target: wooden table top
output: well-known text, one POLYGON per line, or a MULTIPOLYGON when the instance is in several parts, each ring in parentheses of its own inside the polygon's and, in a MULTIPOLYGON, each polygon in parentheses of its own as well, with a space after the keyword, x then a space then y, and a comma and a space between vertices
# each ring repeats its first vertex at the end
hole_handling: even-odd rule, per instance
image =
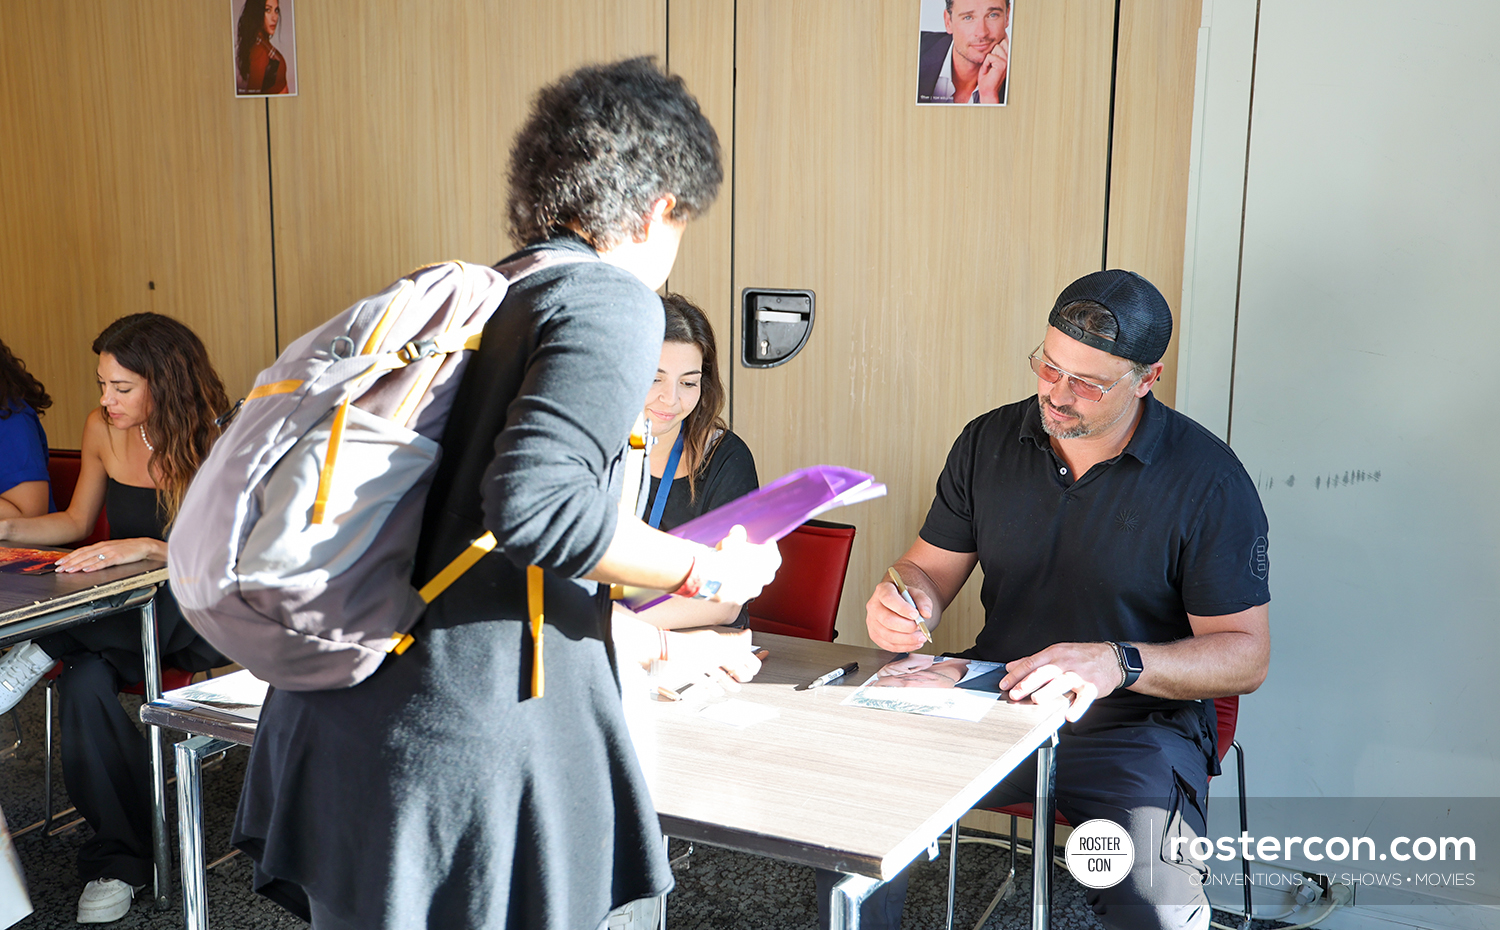
POLYGON ((1044 706, 998 702, 979 723, 843 705, 842 700, 894 655, 879 650, 756 633, 754 642, 771 650, 760 674, 731 697, 775 709, 777 717, 742 729, 705 719, 690 702, 652 702, 647 714, 654 732, 642 739, 643 760, 665 834, 834 870, 888 879, 898 873, 1061 725, 1066 701, 1044 706), (860 669, 840 682, 810 691, 793 689, 848 661, 859 661, 860 669))
MULTIPOLYGON (((88 572, 32 575, 0 573, 0 644, 10 643, 15 637, 6 635, 7 628, 24 629, 27 621, 103 603, 117 598, 123 602, 130 593, 143 588, 165 584, 169 578, 165 563, 160 561, 142 561, 88 572)), ((88 617, 80 610, 80 621, 88 617)), ((30 634, 18 634, 23 640, 30 634)))
MULTIPOLYGON (((818 867, 888 879, 900 871, 1041 744, 1062 722, 1066 701, 1044 706, 998 702, 979 723, 841 705, 850 692, 894 656, 879 650, 755 633, 755 643, 771 651, 760 674, 732 698, 775 709, 775 718, 740 729, 699 716, 697 702, 646 702, 647 729, 638 746, 665 834, 818 867), (860 662, 860 669, 840 682, 807 692, 793 689, 848 661, 860 662)), ((256 727, 249 716, 173 700, 172 692, 141 709, 143 721, 248 745, 256 727)))

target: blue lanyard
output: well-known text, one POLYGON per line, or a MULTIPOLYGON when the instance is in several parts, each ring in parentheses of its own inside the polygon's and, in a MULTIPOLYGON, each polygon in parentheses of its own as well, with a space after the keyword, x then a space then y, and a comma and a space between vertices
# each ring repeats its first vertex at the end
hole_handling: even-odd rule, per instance
POLYGON ((658 528, 660 523, 685 441, 680 427, 671 451, 656 494, 653 501, 651 513, 648 522, 651 527, 658 528))

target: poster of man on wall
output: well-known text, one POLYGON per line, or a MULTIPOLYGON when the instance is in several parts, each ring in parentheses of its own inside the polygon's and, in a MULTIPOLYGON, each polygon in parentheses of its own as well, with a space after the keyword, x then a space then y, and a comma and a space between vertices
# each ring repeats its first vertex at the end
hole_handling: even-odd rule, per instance
POLYGON ((916 99, 917 104, 971 104, 1004 106, 1007 101, 1013 0, 918 0, 920 5, 919 26, 920 31, 916 99))
POLYGON ((293 0, 230 0, 233 26, 233 57, 236 95, 243 96, 297 95, 297 86, 293 0))

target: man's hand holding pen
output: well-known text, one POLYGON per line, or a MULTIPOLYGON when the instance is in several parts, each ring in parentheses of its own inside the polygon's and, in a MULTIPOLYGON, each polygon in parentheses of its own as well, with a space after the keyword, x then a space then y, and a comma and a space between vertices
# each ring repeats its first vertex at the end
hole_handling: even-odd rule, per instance
POLYGON ((929 642, 918 620, 934 624, 934 602, 920 584, 907 577, 910 602, 903 598, 895 583, 887 578, 878 585, 867 603, 867 628, 872 640, 880 648, 893 652, 917 652, 929 642))

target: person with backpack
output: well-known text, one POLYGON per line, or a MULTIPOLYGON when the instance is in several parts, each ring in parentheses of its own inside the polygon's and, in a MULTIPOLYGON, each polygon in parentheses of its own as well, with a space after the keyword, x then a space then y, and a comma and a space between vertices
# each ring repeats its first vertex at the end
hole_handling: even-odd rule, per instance
POLYGON ((570 257, 517 279, 487 323, 454 395, 424 518, 413 583, 423 585, 489 531, 496 544, 432 600, 405 646, 352 688, 271 691, 264 705, 236 820, 234 842, 256 861, 256 889, 311 922, 314 928, 452 927, 569 930, 602 927, 612 909, 668 891, 672 882, 657 820, 625 727, 610 628, 610 584, 627 584, 738 603, 756 594, 780 564, 775 545, 750 546, 740 531, 713 549, 668 536, 620 510, 625 453, 661 353, 663 308, 654 291, 667 279, 686 223, 710 205, 722 179, 717 136, 682 83, 644 58, 578 69, 539 93, 510 153, 508 217, 521 257, 550 251, 570 257))
MULTIPOLYGON (((185 490, 219 433, 215 418, 228 407, 223 385, 200 338, 183 323, 158 313, 125 315, 108 326, 94 341, 101 402, 85 421, 78 482, 67 510, 26 518, 0 519, 0 542, 59 546, 87 537, 104 509, 112 538, 71 551, 57 562, 57 572, 92 572, 110 566, 166 557, 165 536, 176 517, 185 490)), ((60 660, 64 667, 57 684, 61 695, 62 764, 68 795, 96 833, 78 851, 78 870, 85 887, 78 904, 79 923, 109 923, 126 915, 135 894, 153 875, 148 744, 118 699, 118 690, 145 678, 138 616, 127 611, 16 645, 0 662, 0 713, 10 708, 60 660)), ((223 664, 223 658, 184 621, 170 590, 164 586, 154 598, 163 666, 197 672, 223 664)))

